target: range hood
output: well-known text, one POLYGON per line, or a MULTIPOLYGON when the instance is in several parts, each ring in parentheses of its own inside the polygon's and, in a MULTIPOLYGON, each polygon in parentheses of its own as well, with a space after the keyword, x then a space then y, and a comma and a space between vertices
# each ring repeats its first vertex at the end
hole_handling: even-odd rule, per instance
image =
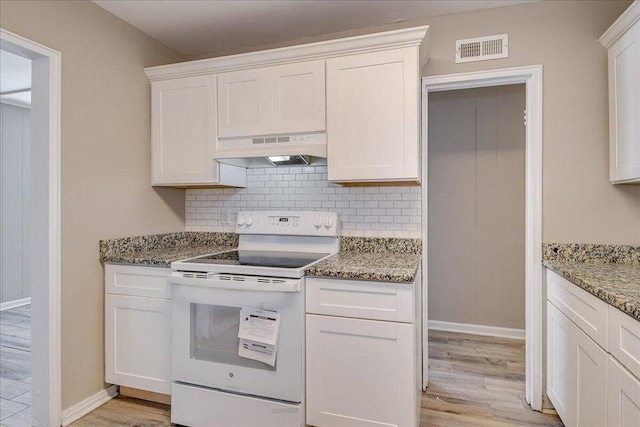
POLYGON ((326 165, 327 150, 326 145, 326 133, 316 133, 312 134, 280 135, 261 136, 249 138, 233 138, 219 139, 215 160, 221 163, 248 168, 258 168, 284 166, 303 166, 307 165, 316 166, 326 165))

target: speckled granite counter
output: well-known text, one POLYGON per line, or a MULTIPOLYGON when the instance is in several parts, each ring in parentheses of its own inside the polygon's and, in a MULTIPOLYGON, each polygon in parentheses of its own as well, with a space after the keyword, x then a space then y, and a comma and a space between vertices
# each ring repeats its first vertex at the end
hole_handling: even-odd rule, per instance
POLYGON ((349 279, 406 283, 411 283, 415 278, 421 257, 422 246, 420 239, 367 238, 345 237, 341 239, 341 251, 335 255, 306 269, 306 276, 331 277, 349 279))
POLYGON ((545 244, 543 265, 583 289, 634 318, 640 321, 640 247, 628 246, 600 245, 569 245, 545 244))
MULTIPOLYGON (((422 248, 421 239, 368 238, 356 237, 341 237, 341 252, 320 263, 313 266, 306 270, 306 275, 407 283, 414 281, 420 259, 422 248)), ((180 232, 100 241, 100 262, 109 263, 169 267, 171 262, 237 248, 239 238, 233 233, 180 232)))
POLYGON ((238 243, 237 236, 233 233, 181 232, 171 233, 106 240, 100 241, 100 261, 106 263, 126 264, 165 267, 169 267, 171 262, 219 252, 236 248, 238 243))
POLYGON ((106 263, 140 265, 147 266, 170 267, 171 262, 177 261, 233 249, 236 247, 232 246, 216 246, 207 245, 203 246, 181 246, 155 249, 146 251, 131 252, 113 255, 105 257, 102 261, 106 263))

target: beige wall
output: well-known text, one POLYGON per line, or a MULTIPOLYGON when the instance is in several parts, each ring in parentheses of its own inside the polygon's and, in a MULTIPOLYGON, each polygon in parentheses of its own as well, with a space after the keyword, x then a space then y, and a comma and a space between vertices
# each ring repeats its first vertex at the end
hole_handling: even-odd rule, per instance
POLYGON ((429 221, 428 227, 429 267, 429 316, 431 320, 524 329, 525 321, 525 129, 523 121, 523 112, 525 108, 525 85, 510 85, 504 86, 433 93, 429 100, 429 189, 428 193, 429 221))
MULTIPOLYGON (((384 26, 338 33, 227 53, 234 53, 337 38, 424 24, 430 25, 430 58, 423 75, 435 75, 540 64, 544 66, 544 138, 543 239, 547 242, 572 242, 626 244, 640 244, 640 186, 610 185, 608 175, 608 111, 606 50, 596 41, 632 1, 546 1, 411 21, 393 26, 384 26), (508 33, 510 58, 463 64, 454 64, 455 39, 508 33)), ((188 58, 198 59, 217 55, 209 54, 188 58)))
POLYGON ((92 3, 81 1, 56 2, 52 1, 0 1, 0 27, 62 52, 62 384, 62 408, 65 409, 104 388, 103 303, 103 270, 98 260, 98 240, 104 238, 182 230, 184 226, 184 190, 153 189, 150 185, 150 88, 142 67, 180 61, 180 56, 92 3))
POLYGON ((590 1, 583 2, 551 1, 444 17, 431 20, 431 58, 425 70, 427 75, 434 75, 536 64, 544 65, 543 138, 543 240, 549 242, 576 242, 626 244, 640 244, 640 186, 612 186, 608 180, 608 108, 606 50, 596 41, 631 2, 610 1, 602 2, 590 1), (509 58, 505 60, 487 61, 468 64, 454 64, 455 39, 509 32, 509 58))

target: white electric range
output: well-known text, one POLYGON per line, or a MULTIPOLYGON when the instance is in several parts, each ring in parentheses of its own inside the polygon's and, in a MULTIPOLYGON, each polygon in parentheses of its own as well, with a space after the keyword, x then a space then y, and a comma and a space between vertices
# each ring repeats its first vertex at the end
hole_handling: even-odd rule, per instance
POLYGON ((336 253, 339 249, 339 223, 337 214, 330 212, 252 212, 239 212, 236 227, 239 238, 238 249, 172 263, 170 279, 172 286, 172 422, 193 427, 236 426, 305 426, 304 393, 305 360, 304 272, 307 267, 336 253), (280 313, 280 325, 275 366, 239 356, 240 311, 243 307, 280 313))

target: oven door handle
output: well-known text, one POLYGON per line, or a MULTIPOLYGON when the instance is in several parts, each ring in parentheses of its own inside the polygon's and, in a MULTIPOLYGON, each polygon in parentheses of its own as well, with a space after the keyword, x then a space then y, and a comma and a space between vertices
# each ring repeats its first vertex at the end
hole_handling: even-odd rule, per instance
POLYGON ((172 275, 168 277, 171 284, 203 287, 215 289, 221 289, 245 291, 278 292, 300 292, 300 280, 288 280, 283 283, 261 283, 248 281, 248 282, 229 280, 194 278, 189 278, 176 275, 172 275))

